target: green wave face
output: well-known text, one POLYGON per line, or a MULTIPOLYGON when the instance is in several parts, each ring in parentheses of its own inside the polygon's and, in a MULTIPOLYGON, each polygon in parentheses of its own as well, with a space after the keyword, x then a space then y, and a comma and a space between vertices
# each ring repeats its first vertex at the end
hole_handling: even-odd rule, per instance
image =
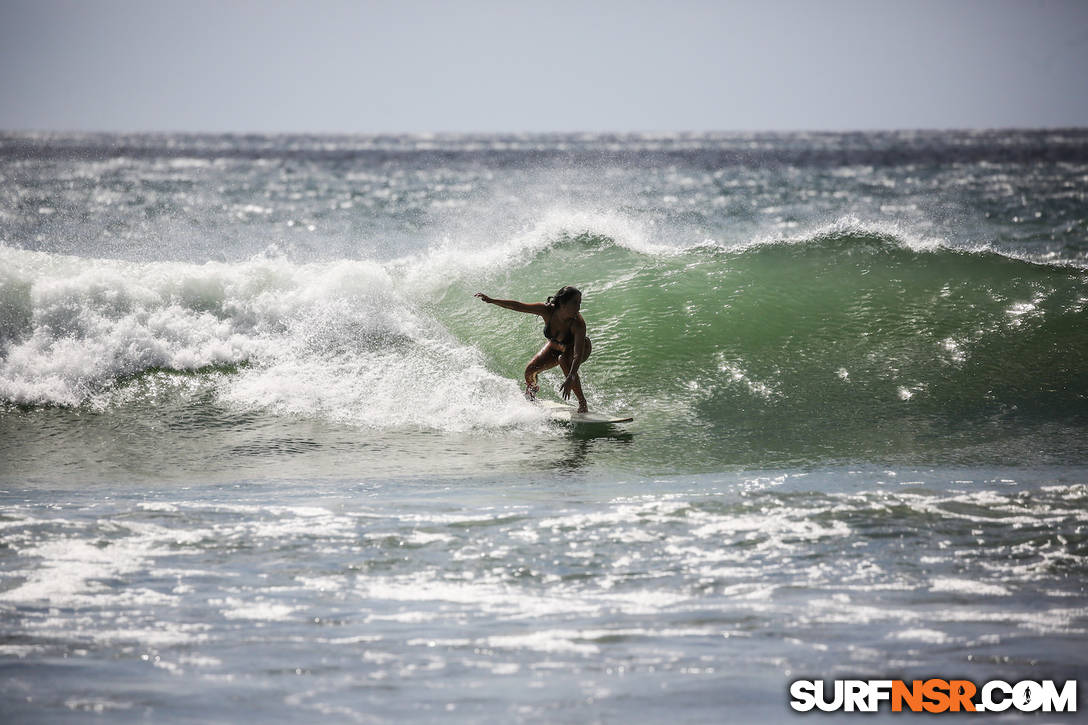
MULTIPOLYGON (((494 296, 540 300, 564 284, 579 285, 594 352, 583 373, 591 400, 606 408, 626 407, 639 415, 642 436, 631 455, 645 456, 647 447, 707 469, 732 462, 742 466, 900 457, 967 460, 1083 456, 1082 427, 1088 419, 1088 280, 1083 270, 1042 265, 989 252, 913 247, 890 235, 854 230, 828 233, 796 242, 759 244, 727 251, 710 245, 661 256, 636 252, 591 234, 560 239, 520 267, 475 281, 494 296)), ((441 305, 447 326, 461 339, 481 347, 499 373, 518 379, 525 361, 544 341, 536 318, 479 306, 465 280, 450 286, 441 305)))

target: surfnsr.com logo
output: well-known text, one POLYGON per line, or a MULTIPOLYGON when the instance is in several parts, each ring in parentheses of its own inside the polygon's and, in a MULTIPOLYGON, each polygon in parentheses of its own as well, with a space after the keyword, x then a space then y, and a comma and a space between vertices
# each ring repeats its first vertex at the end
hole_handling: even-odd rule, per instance
POLYGON ((826 712, 877 712, 885 702, 892 712, 936 713, 953 712, 1000 712, 1012 709, 1024 712, 1077 712, 1077 680, 1067 680, 1059 687, 1053 680, 1009 682, 994 679, 979 686, 968 680, 948 680, 932 678, 925 680, 913 680, 909 683, 902 680, 834 680, 829 688, 824 680, 796 680, 790 684, 791 708, 796 711, 807 712, 816 709, 826 712))

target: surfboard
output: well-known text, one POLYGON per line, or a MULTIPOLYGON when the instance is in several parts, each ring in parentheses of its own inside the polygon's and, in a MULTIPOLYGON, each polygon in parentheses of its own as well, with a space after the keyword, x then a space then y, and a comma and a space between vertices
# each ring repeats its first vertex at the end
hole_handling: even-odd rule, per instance
POLYGON ((559 402, 547 400, 536 400, 537 404, 544 409, 548 416, 555 420, 577 424, 608 424, 623 423, 633 421, 633 417, 615 416, 598 412, 579 413, 575 406, 559 402))

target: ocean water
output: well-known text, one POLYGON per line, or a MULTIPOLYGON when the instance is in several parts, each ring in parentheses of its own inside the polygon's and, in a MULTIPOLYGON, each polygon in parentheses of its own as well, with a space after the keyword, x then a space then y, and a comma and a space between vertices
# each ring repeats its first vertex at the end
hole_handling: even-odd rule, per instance
MULTIPOLYGON (((0 134, 0 711, 5 722, 793 722, 787 686, 797 678, 1080 679, 1088 673, 1088 130, 881 133, 360 137, 0 134), (591 408, 635 415, 625 426, 561 426, 521 397, 521 370, 544 342, 539 319, 482 304, 472 293, 539 302, 565 284, 579 286, 594 354, 581 370, 591 408)), ((1005 715, 1007 721, 1075 722, 1077 714, 1005 715)), ((560 376, 545 373, 543 393, 553 398, 560 376)))

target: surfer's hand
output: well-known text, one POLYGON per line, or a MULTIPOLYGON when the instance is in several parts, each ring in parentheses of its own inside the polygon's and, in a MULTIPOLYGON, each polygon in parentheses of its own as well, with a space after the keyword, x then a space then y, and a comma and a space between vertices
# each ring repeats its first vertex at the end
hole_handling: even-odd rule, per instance
POLYGON ((574 383, 574 380, 572 376, 568 376, 561 385, 560 393, 563 400, 568 400, 571 394, 571 390, 574 383))
POLYGON ((478 292, 473 296, 479 298, 486 303, 492 303, 492 298, 481 292, 478 292))

